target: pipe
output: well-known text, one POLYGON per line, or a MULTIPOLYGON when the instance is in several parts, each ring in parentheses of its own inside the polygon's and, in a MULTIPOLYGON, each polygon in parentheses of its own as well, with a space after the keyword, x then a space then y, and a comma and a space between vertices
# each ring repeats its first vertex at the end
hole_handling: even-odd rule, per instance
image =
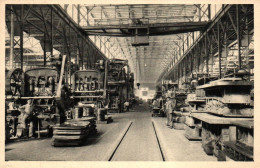
POLYGON ((59 98, 61 97, 61 88, 64 71, 65 65, 66 55, 63 55, 62 59, 62 63, 60 75, 59 82, 58 84, 56 97, 59 98))

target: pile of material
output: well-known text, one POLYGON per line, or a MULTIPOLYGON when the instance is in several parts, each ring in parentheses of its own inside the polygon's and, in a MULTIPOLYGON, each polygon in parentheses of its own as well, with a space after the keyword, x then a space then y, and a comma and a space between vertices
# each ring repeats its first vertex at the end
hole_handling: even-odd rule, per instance
POLYGON ((175 95, 176 101, 176 105, 175 110, 173 114, 173 128, 179 130, 184 130, 184 125, 186 118, 186 117, 188 114, 188 110, 189 108, 185 101, 187 99, 187 95, 186 93, 182 91, 178 91, 177 93, 176 91, 176 97, 175 95))
POLYGON ((195 119, 196 118, 193 118, 191 114, 190 114, 186 116, 186 119, 184 124, 185 134, 184 134, 187 139, 190 140, 199 140, 200 142, 201 138, 201 123, 200 121, 195 119))
POLYGON ((96 128, 96 124, 95 117, 85 117, 78 119, 74 120, 70 120, 59 126, 54 126, 53 129, 52 145, 55 146, 75 146, 82 145, 85 141, 88 136, 89 135, 94 134, 97 132, 96 128))
POLYGON ((184 124, 186 119, 186 115, 188 115, 188 113, 184 113, 179 111, 174 111, 173 116, 173 128, 179 130, 184 130, 184 124))

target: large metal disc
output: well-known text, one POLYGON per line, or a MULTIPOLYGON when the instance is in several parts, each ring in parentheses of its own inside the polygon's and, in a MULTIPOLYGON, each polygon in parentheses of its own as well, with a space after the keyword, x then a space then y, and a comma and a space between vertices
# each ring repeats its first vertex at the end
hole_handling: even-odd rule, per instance
POLYGON ((17 69, 12 69, 6 72, 6 76, 5 87, 6 95, 19 96, 21 95, 22 86, 23 76, 23 71, 19 68, 15 68, 17 69))

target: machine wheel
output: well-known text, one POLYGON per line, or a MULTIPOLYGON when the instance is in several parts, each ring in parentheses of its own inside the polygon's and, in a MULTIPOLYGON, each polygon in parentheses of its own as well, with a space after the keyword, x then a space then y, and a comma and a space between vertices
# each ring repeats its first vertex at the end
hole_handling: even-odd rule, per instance
POLYGON ((23 77, 22 78, 23 71, 21 69, 17 68, 15 69, 9 70, 6 75, 6 83, 5 88, 6 94, 14 96, 20 96, 22 94, 21 91, 22 87, 22 83, 23 77))

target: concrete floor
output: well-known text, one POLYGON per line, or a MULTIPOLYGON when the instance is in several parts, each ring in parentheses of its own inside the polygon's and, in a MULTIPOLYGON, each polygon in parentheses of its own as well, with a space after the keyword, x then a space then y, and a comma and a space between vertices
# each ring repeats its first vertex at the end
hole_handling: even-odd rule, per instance
POLYGON ((50 138, 46 139, 17 142, 7 144, 5 150, 5 160, 47 161, 52 160, 77 161, 107 161, 118 144, 131 122, 132 124, 113 157, 111 161, 162 161, 162 158, 153 128, 152 121, 153 121, 166 161, 216 161, 217 159, 212 156, 208 156, 204 153, 200 142, 192 141, 188 141, 184 136, 184 130, 178 130, 170 129, 165 126, 166 118, 152 117, 146 105, 142 105, 129 112, 111 115, 114 121, 113 123, 107 124, 97 124, 98 134, 87 139, 87 142, 81 147, 52 147, 50 138))
POLYGON ((153 120, 161 147, 165 157, 166 162, 167 161, 217 161, 217 158, 213 156, 209 156, 205 154, 201 145, 201 141, 190 141, 184 137, 184 130, 177 130, 166 127, 166 118, 154 118, 151 120, 153 120))

